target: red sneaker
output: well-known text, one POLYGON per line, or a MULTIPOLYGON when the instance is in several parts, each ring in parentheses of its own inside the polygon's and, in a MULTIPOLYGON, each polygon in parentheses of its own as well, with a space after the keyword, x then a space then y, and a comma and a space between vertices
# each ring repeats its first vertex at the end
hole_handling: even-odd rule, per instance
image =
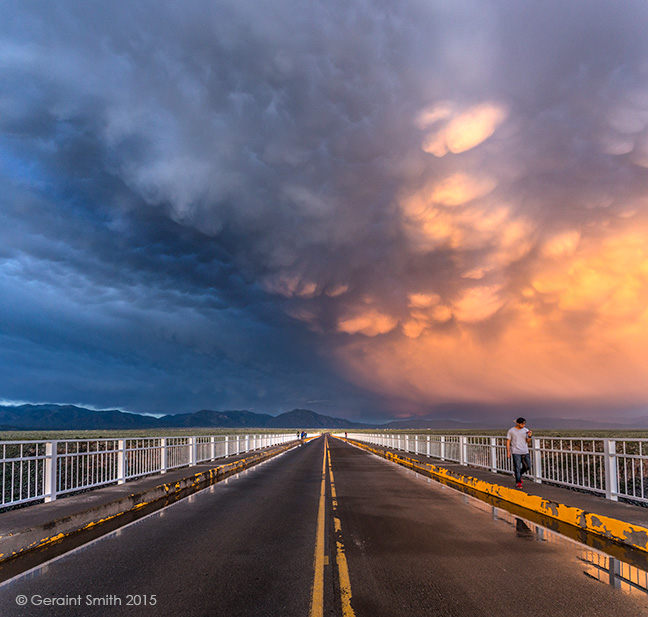
POLYGON ((517 486, 518 490, 520 488, 522 488, 523 484, 522 482, 518 482, 516 486, 517 486))

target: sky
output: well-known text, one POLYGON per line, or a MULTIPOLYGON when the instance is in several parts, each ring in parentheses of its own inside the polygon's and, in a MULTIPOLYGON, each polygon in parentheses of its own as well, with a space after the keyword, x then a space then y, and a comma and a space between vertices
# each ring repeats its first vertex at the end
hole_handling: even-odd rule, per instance
POLYGON ((383 0, 189 0, 183 3, 0 0, 0 347, 0 398, 4 401, 70 403, 148 413, 183 413, 202 409, 242 409, 275 414, 298 407, 364 422, 419 416, 478 419, 530 408, 547 417, 640 417, 648 410, 648 42, 648 3, 643 1, 415 0, 399 3, 383 0))

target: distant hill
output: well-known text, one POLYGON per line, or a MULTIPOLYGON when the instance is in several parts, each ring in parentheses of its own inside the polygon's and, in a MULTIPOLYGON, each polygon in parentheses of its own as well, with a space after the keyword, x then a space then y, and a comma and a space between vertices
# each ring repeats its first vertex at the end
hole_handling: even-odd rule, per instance
POLYGON ((104 429, 129 429, 154 428, 158 426, 156 418, 113 410, 97 411, 71 405, 56 405, 52 404, 34 405, 27 404, 18 406, 0 406, 0 424, 13 426, 13 430, 81 430, 104 429))
POLYGON ((366 425, 352 422, 342 418, 335 418, 319 414, 310 410, 302 409, 295 409, 272 418, 265 426, 267 428, 298 428, 302 427, 307 428, 348 428, 371 428, 370 425, 366 425))
POLYGON ((0 406, 0 425, 8 427, 0 430, 109 430, 132 429, 181 428, 293 428, 297 429, 318 428, 369 428, 368 425, 357 424, 344 419, 325 416, 309 410, 297 409, 275 416, 242 410, 223 411, 203 410, 187 414, 166 415, 159 418, 115 410, 97 411, 71 405, 60 405, 50 404, 34 405, 28 404, 16 406, 0 406))
MULTIPOLYGON (((101 430, 197 428, 318 429, 338 429, 421 430, 500 429, 504 431, 514 422, 497 422, 487 417, 480 422, 465 422, 447 418, 423 417, 400 420, 378 425, 360 424, 341 418, 323 415, 307 409, 296 409, 274 416, 242 410, 231 410, 217 411, 205 409, 193 413, 165 415, 159 418, 114 410, 98 411, 72 405, 41 404, 37 405, 28 404, 15 406, 0 406, 0 431, 38 430, 101 430)), ((551 429, 614 430, 648 429, 648 417, 634 419, 620 418, 615 424, 576 418, 547 418, 528 414, 528 427, 537 430, 551 429)))

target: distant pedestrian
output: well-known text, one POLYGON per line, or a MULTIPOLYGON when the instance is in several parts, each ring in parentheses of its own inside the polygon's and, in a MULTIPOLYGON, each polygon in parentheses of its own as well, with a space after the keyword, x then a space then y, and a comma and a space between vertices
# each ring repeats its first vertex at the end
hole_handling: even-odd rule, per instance
POLYGON ((506 443, 507 453, 507 457, 512 457, 517 489, 522 487, 522 474, 531 469, 531 463, 529 449, 529 444, 531 440, 532 431, 526 428, 526 419, 520 416, 516 421, 516 425, 508 430, 506 443))

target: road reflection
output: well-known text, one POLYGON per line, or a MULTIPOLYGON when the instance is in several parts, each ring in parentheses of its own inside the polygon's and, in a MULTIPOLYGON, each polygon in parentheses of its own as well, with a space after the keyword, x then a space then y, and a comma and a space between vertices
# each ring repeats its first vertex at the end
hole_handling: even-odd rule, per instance
POLYGON ((648 596, 648 555, 642 551, 634 550, 576 528, 572 526, 524 509, 494 497, 432 477, 425 476, 413 471, 408 471, 430 483, 439 484, 448 489, 463 493, 465 503, 486 512, 494 519, 510 526, 514 531, 517 537, 524 541, 534 541, 569 545, 574 553, 576 562, 583 567, 583 574, 592 579, 626 592, 648 596))
POLYGON ((547 542, 569 543, 575 548, 578 561, 584 566, 584 574, 596 580, 627 592, 637 592, 645 596, 648 595, 648 572, 603 552, 592 549, 564 536, 498 508, 483 504, 492 511, 493 517, 514 527, 518 537, 525 539, 547 542))

